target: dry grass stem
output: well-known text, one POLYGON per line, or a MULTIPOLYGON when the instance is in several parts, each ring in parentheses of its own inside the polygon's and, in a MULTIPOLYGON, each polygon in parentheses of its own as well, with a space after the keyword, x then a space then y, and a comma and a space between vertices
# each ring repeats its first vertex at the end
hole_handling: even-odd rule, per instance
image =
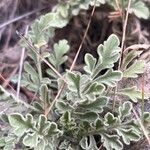
POLYGON ((0 24, 0 29, 1 29, 15 22, 20 20, 33 14, 45 8, 39 8, 41 9, 36 9, 32 11, 17 17, 7 21, 7 22, 2 23, 4 24, 0 24))
POLYGON ((149 145, 150 145, 150 139, 148 135, 148 133, 143 125, 143 124, 137 113, 134 108, 132 110, 135 116, 138 121, 138 122, 140 125, 144 135, 145 135, 145 136, 147 140, 149 145))
POLYGON ((121 69, 122 59, 123 61, 123 55, 124 47, 126 36, 126 32, 128 20, 129 14, 129 10, 131 5, 131 1, 133 0, 130 0, 128 1, 128 5, 127 9, 124 23, 123 28, 122 40, 121 45, 121 56, 119 61, 119 65, 118 69, 121 69))
MULTIPOLYGON (((11 89, 15 94, 16 92, 12 86, 8 83, 7 85, 10 89, 11 87, 11 89)), ((5 82, 7 82, 5 78, 0 74, 0 79, 1 79, 5 82)))
MULTIPOLYGON (((22 48, 21 56, 20 61, 19 67, 18 80, 17 89, 17 93, 16 96, 18 100, 19 98, 20 89, 21 79, 23 67, 23 64, 25 52, 25 48, 22 48)), ((29 29, 28 25, 26 28, 25 35, 26 36, 28 32, 28 27, 29 29)))
MULTIPOLYGON (((131 0, 128 1, 128 6, 126 14, 124 23, 123 28, 122 40, 121 45, 121 56, 119 60, 118 70, 122 69, 121 68, 121 65, 123 57, 124 46, 126 33, 127 24, 129 15, 129 11, 131 3, 131 0)), ((113 107, 113 111, 114 110, 116 101, 116 94, 118 90, 118 82, 117 84, 114 91, 113 107)))
POLYGON ((121 15, 122 15, 122 11, 120 7, 119 1, 117 0, 115 0, 117 8, 120 14, 121 15))

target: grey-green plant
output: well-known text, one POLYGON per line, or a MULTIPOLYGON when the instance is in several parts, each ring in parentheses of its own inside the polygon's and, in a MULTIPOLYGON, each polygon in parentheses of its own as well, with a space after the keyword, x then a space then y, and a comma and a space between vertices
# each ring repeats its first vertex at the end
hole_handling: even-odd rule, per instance
MULTIPOLYGON (((49 38, 53 37, 56 28, 62 28, 68 23, 69 19, 68 15, 73 15, 74 11, 78 11, 87 5, 87 10, 90 5, 94 5, 94 0, 87 2, 83 0, 73 1, 68 1, 66 0, 59 3, 52 12, 45 15, 34 22, 26 39, 22 39, 23 45, 28 51, 28 55, 30 58, 30 64, 27 60, 24 64, 24 71, 21 82, 21 86, 33 92, 37 98, 37 101, 32 100, 28 103, 21 99, 17 99, 15 95, 6 91, 1 85, 0 88, 0 105, 4 105, 9 104, 9 110, 5 110, 0 113, 0 148, 7 150, 17 149, 52 150, 98 150, 101 145, 108 150, 119 150, 123 149, 124 145, 128 145, 132 142, 136 142, 143 138, 143 133, 137 118, 133 116, 132 110, 135 103, 139 103, 142 98, 142 91, 129 85, 122 87, 120 86, 116 92, 114 92, 123 79, 137 78, 139 74, 144 73, 144 61, 135 60, 138 54, 135 50, 130 52, 123 58, 121 70, 115 69, 115 64, 119 62, 121 49, 119 46, 120 42, 117 36, 113 34, 109 36, 106 41, 98 46, 97 50, 98 58, 88 53, 85 55, 84 60, 85 64, 82 73, 78 71, 62 70, 62 65, 68 60, 67 53, 70 47, 66 39, 61 40, 53 45, 53 51, 49 52, 45 52, 41 51, 41 47, 47 44, 49 38), (38 56, 41 56, 51 64, 62 76, 66 81, 65 85, 61 78, 50 68, 44 70, 43 67, 44 61, 38 56), (57 99, 53 107, 51 107, 56 95, 62 85, 64 85, 63 91, 57 99), (46 113, 49 108, 51 109, 47 116, 46 113), (64 9, 61 5, 68 8, 64 9), (68 13, 68 10, 73 13, 68 13), (63 4, 68 3, 68 5, 63 4)), ((140 117, 144 126, 146 126, 149 122, 150 116, 150 112, 140 112, 140 117)), ((17 76, 11 80, 17 83, 17 76)), ((104 3, 106 1, 100 1, 98 0, 99 4, 104 3)))
MULTIPOLYGON (((6 92, 1 86, 1 104, 3 101, 7 102, 11 99, 11 103, 16 103, 22 108, 26 108, 26 112, 17 111, 8 113, 1 113, 1 122, 6 124, 8 126, 7 131, 1 127, 2 136, 0 140, 0 146, 6 149, 11 149, 17 147, 24 149, 29 147, 30 148, 42 150, 69 149, 75 150, 80 149, 90 150, 91 149, 98 150, 98 146, 101 143, 108 150, 114 149, 116 150, 123 149, 124 144, 128 145, 133 141, 137 141, 141 139, 143 135, 138 122, 136 118, 134 118, 132 112, 133 106, 133 102, 138 102, 141 97, 141 91, 133 87, 120 88, 116 93, 116 103, 114 111, 113 108, 113 99, 114 95, 113 90, 122 79, 123 78, 135 78, 138 74, 143 72, 143 65, 141 65, 140 72, 137 71, 139 66, 134 63, 129 63, 135 56, 135 54, 128 53, 123 62, 123 72, 114 69, 114 65, 120 57, 120 53, 119 40, 116 35, 112 34, 106 41, 97 48, 98 58, 96 58, 90 54, 85 54, 85 61, 84 74, 77 71, 69 71, 67 70, 63 73, 67 83, 61 96, 57 100, 55 105, 52 110, 53 111, 46 116, 45 117, 44 112, 51 104, 54 99, 53 88, 46 82, 40 82, 38 92, 39 100, 30 104, 27 104, 21 100, 17 100, 15 96, 6 92), (136 70, 129 69, 127 68, 132 68, 133 65, 136 70), (125 71, 128 76, 124 76, 125 71), (125 100, 121 99, 125 95, 125 100), (98 136, 99 142, 96 142, 98 136)), ((51 59, 51 63, 58 69, 56 63, 60 65, 68 58, 64 56, 68 49, 67 42, 64 40, 54 46, 54 53, 50 54, 49 57, 56 57, 60 56, 58 63, 58 59, 51 59)), ((33 78, 38 78, 39 74, 30 72, 37 72, 26 62, 23 67, 28 67, 31 69, 25 69, 25 74, 27 74, 33 78)), ((150 115, 148 112, 144 112, 143 123, 147 122, 150 115)), ((24 84, 21 85, 29 89, 29 85, 33 85, 32 79, 28 85, 24 84)), ((37 86, 33 91, 37 88, 37 86)))

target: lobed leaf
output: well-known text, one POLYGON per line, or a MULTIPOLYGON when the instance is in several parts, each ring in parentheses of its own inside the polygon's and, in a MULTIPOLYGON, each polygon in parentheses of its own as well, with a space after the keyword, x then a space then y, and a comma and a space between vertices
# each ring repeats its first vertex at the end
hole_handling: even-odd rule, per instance
POLYGON ((86 66, 85 65, 84 69, 87 73, 92 74, 93 71, 96 65, 97 59, 96 61, 96 57, 95 59, 91 54, 86 54, 84 58, 86 66))
POLYGON ((42 139, 40 139, 37 144, 35 148, 35 150, 45 150, 46 148, 45 149, 46 145, 46 142, 42 139))
POLYGON ((144 124, 149 124, 150 120, 150 112, 144 112, 143 117, 144 124))
POLYGON ((98 117, 98 114, 94 112, 87 112, 83 113, 77 112, 75 114, 79 120, 91 122, 95 121, 98 117))
POLYGON ((78 74, 76 74, 72 72, 68 72, 66 77, 68 82, 68 87, 71 91, 79 93, 77 94, 80 95, 81 90, 80 86, 81 80, 81 76, 78 74))
POLYGON ((71 111, 75 108, 68 103, 69 102, 64 102, 60 100, 58 102, 57 100, 56 107, 59 111, 60 113, 64 113, 66 111, 71 111))
POLYGON ((88 110, 91 111, 98 112, 99 113, 103 111, 103 107, 107 105, 108 99, 109 98, 102 96, 104 97, 99 97, 92 101, 90 100, 86 100, 82 102, 81 101, 78 105, 78 108, 82 108, 88 111, 88 110))
POLYGON ((50 92, 46 84, 42 84, 40 87, 40 91, 41 99, 44 104, 44 107, 46 107, 50 104, 50 100, 51 96, 50 97, 50 92))
POLYGON ((127 118, 131 113, 131 111, 133 107, 131 102, 127 101, 126 103, 125 101, 121 107, 120 105, 118 111, 119 109, 119 115, 120 119, 124 120, 126 116, 127 118))
POLYGON ((132 12, 139 18, 148 19, 150 15, 150 13, 149 9, 144 2, 140 1, 136 1, 138 2, 133 2, 131 5, 130 12, 132 12))
POLYGON ((98 131, 102 129, 104 129, 104 122, 100 119, 98 118, 96 121, 95 119, 94 126, 97 132, 98 131))
POLYGON ((70 47, 69 46, 67 41, 65 40, 60 40, 59 42, 54 44, 54 52, 51 54, 50 55, 48 58, 49 61, 58 71, 61 64, 62 65, 65 61, 66 63, 68 56, 67 58, 66 54, 69 50, 70 47))
POLYGON ((131 101, 132 100, 133 102, 137 102, 139 100, 137 99, 142 99, 142 93, 139 89, 138 91, 136 87, 131 87, 129 88, 125 88, 118 91, 118 95, 119 94, 129 97, 131 101))
POLYGON ((119 47, 120 42, 119 41, 118 37, 116 35, 112 34, 113 35, 110 35, 108 39, 107 38, 107 42, 106 40, 103 45, 101 43, 99 46, 97 50, 99 57, 99 61, 100 65, 97 65, 97 66, 93 73, 93 76, 96 76, 98 74, 97 71, 102 70, 107 68, 111 68, 115 65, 113 64, 118 61, 120 54, 119 54, 121 50, 119 47))
POLYGON ((123 146, 120 140, 119 141, 119 137, 116 135, 101 134, 101 142, 103 142, 103 146, 108 150, 113 150, 111 149, 118 150, 122 150, 123 148, 123 146))
POLYGON ((111 126, 115 125, 118 121, 118 118, 117 117, 113 117, 115 116, 111 113, 109 112, 104 116, 105 120, 105 125, 107 126, 111 126))
POLYGON ((138 56, 138 52, 135 50, 131 50, 131 51, 127 53, 124 57, 122 64, 122 68, 125 70, 132 61, 138 56))
POLYGON ((107 68, 111 68, 113 67, 115 62, 118 60, 120 55, 119 54, 120 50, 119 45, 120 43, 118 37, 116 35, 112 34, 113 35, 110 35, 108 39, 107 38, 107 42, 106 40, 103 45, 101 45, 103 44, 99 45, 97 52, 98 50, 98 53, 102 60, 103 67, 107 68))
POLYGON ((140 60, 135 62, 123 72, 123 77, 126 78, 137 78, 138 76, 138 74, 140 74, 144 73, 145 67, 145 62, 141 60, 140 62, 140 60))
POLYGON ((10 115, 9 114, 8 118, 10 125, 14 128, 14 132, 17 136, 21 137, 26 131, 27 133, 29 129, 30 130, 34 129, 34 127, 35 123, 34 123, 32 115, 28 114, 27 116, 26 114, 26 118, 22 117, 24 116, 18 113, 15 113, 10 115))
POLYGON ((122 138, 125 144, 129 145, 130 143, 130 141, 138 141, 140 139, 140 135, 136 132, 134 132, 136 131, 132 129, 128 129, 120 128, 121 129, 117 129, 117 132, 119 136, 122 136, 122 138))
POLYGON ((91 134, 89 137, 89 141, 88 143, 88 138, 87 137, 83 137, 80 142, 80 145, 82 149, 87 150, 98 150, 98 148, 96 144, 96 142, 93 136, 91 134))
POLYGON ((87 89, 83 89, 85 90, 81 92, 83 93, 86 94, 101 94, 105 89, 104 85, 100 84, 97 82, 93 82, 89 84, 88 83, 88 88, 87 89))
POLYGON ((111 87, 114 87, 118 81, 120 81, 122 77, 122 75, 121 71, 114 71, 111 69, 109 69, 104 75, 100 76, 93 81, 95 81, 101 84, 104 84, 111 87))
POLYGON ((36 133, 31 133, 33 134, 28 133, 23 139, 23 144, 26 146, 28 146, 32 148, 37 146, 38 142, 38 134, 36 133))

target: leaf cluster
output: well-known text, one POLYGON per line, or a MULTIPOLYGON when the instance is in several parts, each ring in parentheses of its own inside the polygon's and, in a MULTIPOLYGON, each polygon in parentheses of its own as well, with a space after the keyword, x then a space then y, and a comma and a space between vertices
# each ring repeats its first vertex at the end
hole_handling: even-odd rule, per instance
MULTIPOLYGON (((30 104, 18 99, 12 94, 9 93, 0 86, 0 104, 7 103, 12 106, 13 112, 7 112, 3 111, 0 115, 0 123, 7 125, 7 129, 0 127, 0 133, 2 136, 0 139, 0 148, 7 150, 11 150, 17 148, 23 149, 54 150, 58 149, 63 150, 76 150, 80 149, 87 150, 97 150, 101 143, 107 150, 119 150, 123 149, 124 145, 129 145, 132 141, 135 142, 141 139, 143 135, 138 122, 132 113, 133 106, 142 98, 142 92, 136 87, 131 87, 127 85, 125 87, 121 87, 114 93, 122 79, 137 78, 139 74, 144 73, 144 61, 134 61, 138 55, 136 51, 132 51, 126 54, 122 63, 121 70, 117 70, 115 66, 120 58, 120 54, 121 50, 120 46, 120 42, 117 36, 113 34, 109 36, 106 41, 98 46, 97 51, 98 57, 94 57, 93 55, 87 53, 84 58, 85 64, 82 73, 77 71, 62 70, 62 65, 68 60, 67 53, 69 50, 68 42, 64 39, 54 44, 52 52, 42 52, 41 49, 43 45, 47 44, 49 38, 54 36, 55 29, 64 27, 68 22, 72 15, 77 15, 80 9, 88 9, 89 7, 94 5, 94 0, 90 1, 80 0, 76 1, 72 0, 69 1, 65 0, 60 2, 53 11, 43 16, 34 22, 27 37, 28 42, 23 40, 25 46, 28 50, 28 55, 31 59, 31 63, 26 61, 24 64, 24 72, 21 82, 21 86, 26 88, 30 91, 34 93, 37 98, 35 103, 32 99, 30 104), (63 91, 52 108, 49 114, 45 115, 55 99, 56 92, 58 92, 63 82, 56 72, 57 72, 67 81, 63 91), (56 71, 55 73, 53 68, 43 69, 44 59, 53 66, 56 71), (13 107, 17 108, 21 107, 21 111, 13 107), (114 99, 116 103, 114 106, 114 99)), ((136 9, 132 10, 138 18, 139 17, 147 19, 147 9, 143 9, 147 6, 143 2, 134 0, 133 3, 136 9), (146 10, 146 14, 143 10, 144 15, 140 16, 138 15, 138 11, 142 9, 146 10)), ((140 116, 144 125, 149 124, 150 112, 141 112, 140 116)), ((105 0, 98 0, 96 5, 104 4, 105 0)), ((12 79, 13 82, 17 83, 17 76, 12 79)), ((126 9, 126 1, 124 1, 124 6, 126 9)), ((108 3, 114 6, 114 4, 108 1, 108 3)))

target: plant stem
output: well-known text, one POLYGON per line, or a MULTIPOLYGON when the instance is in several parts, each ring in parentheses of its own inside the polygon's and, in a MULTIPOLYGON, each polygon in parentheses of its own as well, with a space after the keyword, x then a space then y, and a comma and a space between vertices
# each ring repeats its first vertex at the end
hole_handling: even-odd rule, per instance
POLYGON ((134 107, 132 110, 140 126, 142 131, 143 131, 143 135, 144 134, 146 139, 147 139, 148 144, 150 145, 150 140, 148 131, 146 130, 144 126, 142 121, 141 120, 139 116, 135 110, 134 107))
POLYGON ((145 110, 144 105, 144 84, 145 86, 144 81, 144 74, 142 77, 142 109, 141 107, 142 113, 142 121, 144 118, 144 108, 145 110))
POLYGON ((121 69, 121 66, 123 58, 124 44, 125 44, 126 32, 128 20, 129 14, 129 10, 131 5, 131 1, 133 0, 129 0, 128 3, 127 11, 126 14, 125 19, 123 25, 123 32, 122 36, 121 49, 121 57, 119 61, 119 69, 121 69))
POLYGON ((36 54, 37 58, 37 66, 39 77, 40 84, 41 84, 42 78, 42 73, 41 64, 41 60, 39 56, 37 55, 36 54))
POLYGON ((121 11, 119 0, 115 0, 117 8, 121 16, 122 16, 122 9, 121 11))
MULTIPOLYGON (((20 89, 21 79, 23 67, 23 64, 25 52, 25 48, 22 48, 22 52, 20 61, 20 65, 18 79, 17 89, 17 93, 16 96, 18 100, 19 97, 20 89)), ((28 27, 29 29, 28 25, 26 28, 25 35, 26 36, 28 32, 28 27)))
MULTIPOLYGON (((121 70, 121 68, 123 57, 124 46, 125 42, 126 32, 128 20, 129 14, 129 10, 131 5, 131 1, 133 0, 129 0, 128 3, 127 12, 126 10, 125 21, 123 17, 123 32, 122 36, 121 49, 121 56, 119 60, 118 70, 121 70)), ((114 91, 114 96, 115 94, 113 101, 113 111, 115 108, 116 98, 116 94, 118 90, 118 82, 117 85, 114 91)), ((122 0, 122 4, 123 6, 123 2, 122 0)), ((123 15, 124 17, 124 14, 123 15)))

